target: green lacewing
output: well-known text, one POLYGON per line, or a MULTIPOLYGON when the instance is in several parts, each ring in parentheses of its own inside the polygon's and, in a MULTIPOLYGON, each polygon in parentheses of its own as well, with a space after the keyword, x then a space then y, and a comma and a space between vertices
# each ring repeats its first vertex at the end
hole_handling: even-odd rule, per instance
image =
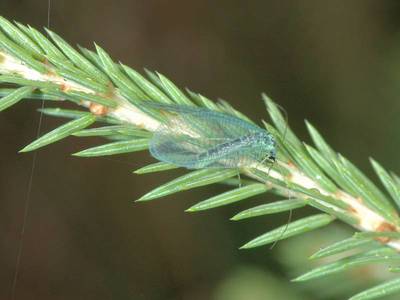
POLYGON ((218 168, 237 168, 246 167, 266 161, 275 162, 276 158, 276 142, 272 134, 258 126, 233 115, 204 108, 194 106, 161 104, 147 101, 140 104, 145 108, 157 110, 167 115, 166 121, 158 127, 150 141, 149 149, 152 156, 160 161, 169 163, 189 169, 218 168))

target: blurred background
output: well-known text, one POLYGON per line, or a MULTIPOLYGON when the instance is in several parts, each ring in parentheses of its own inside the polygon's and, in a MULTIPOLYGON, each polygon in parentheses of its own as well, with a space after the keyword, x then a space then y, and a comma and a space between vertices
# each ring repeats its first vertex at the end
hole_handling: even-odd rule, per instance
MULTIPOLYGON (((264 91, 287 110, 291 127, 303 140, 310 142, 304 126, 304 119, 311 121, 337 150, 346 156, 374 179, 368 160, 370 155, 394 172, 400 169, 399 151, 400 65, 400 2, 395 0, 311 1, 213 1, 53 0, 51 8, 51 29, 71 43, 93 48, 94 40, 115 59, 142 71, 144 67, 163 73, 181 87, 188 87, 213 99, 223 98, 256 121, 267 117, 260 95, 264 91)), ((177 176, 181 171, 153 175, 133 176, 132 171, 152 161, 147 153, 119 156, 111 160, 75 158, 70 153, 99 144, 102 140, 70 138, 40 150, 35 171, 17 289, 17 299, 188 299, 241 300, 278 299, 341 299, 387 277, 386 273, 377 268, 358 270, 309 284, 290 283, 290 279, 318 264, 306 259, 318 248, 351 235, 352 229, 340 224, 280 243, 272 250, 266 247, 249 250, 237 250, 241 245, 256 236, 287 221, 287 215, 269 216, 237 223, 228 220, 235 213, 252 205, 273 200, 273 196, 252 199, 244 203, 196 214, 185 213, 184 209, 223 190, 218 186, 181 193, 154 202, 135 204, 134 200, 158 185, 177 176)), ((0 299, 9 299, 32 162, 32 154, 17 154, 18 150, 35 138, 39 116, 36 110, 41 104, 37 101, 27 101, 0 114, 0 299)), ((4 17, 39 28, 47 25, 47 0, 0 0, 0 12, 4 17)), ((51 130, 64 121, 44 116, 43 132, 51 130)), ((304 208, 293 216, 298 218, 313 211, 304 208)))

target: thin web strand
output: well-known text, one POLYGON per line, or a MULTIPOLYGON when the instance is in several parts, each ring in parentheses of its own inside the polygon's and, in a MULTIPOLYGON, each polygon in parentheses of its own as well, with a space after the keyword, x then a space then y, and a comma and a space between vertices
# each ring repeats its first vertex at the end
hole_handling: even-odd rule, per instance
MULTIPOLYGON (((16 300, 16 292, 20 269, 22 253, 23 253, 24 242, 24 238, 26 230, 32 194, 33 180, 36 168, 38 153, 36 150, 33 155, 31 167, 28 184, 27 193, 24 205, 24 210, 22 223, 20 232, 19 237, 19 241, 16 260, 15 265, 15 269, 12 284, 11 300, 16 300)), ((45 103, 44 98, 41 102, 41 110, 40 114, 37 128, 36 133, 36 138, 40 137, 43 121, 43 110, 45 107, 45 103)), ((51 29, 50 28, 51 6, 51 0, 48 0, 47 11, 47 28, 51 29)))

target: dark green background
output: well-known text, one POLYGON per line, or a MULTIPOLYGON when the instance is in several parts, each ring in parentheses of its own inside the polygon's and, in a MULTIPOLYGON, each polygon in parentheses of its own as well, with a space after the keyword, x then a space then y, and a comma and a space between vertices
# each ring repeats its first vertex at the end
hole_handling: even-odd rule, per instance
MULTIPOLYGON (((268 118, 259 94, 264 91, 288 111, 290 124, 303 140, 310 142, 302 121, 306 118, 317 127, 334 147, 372 176, 367 157, 372 156, 394 172, 400 168, 399 152, 400 64, 400 1, 230 1, 158 1, 52 0, 51 28, 72 44, 92 47, 94 40, 116 59, 139 70, 145 67, 163 73, 179 85, 199 92, 213 99, 224 98, 255 120, 268 118)), ((134 204, 133 200, 176 175, 171 172, 146 176, 130 175, 131 171, 152 161, 147 153, 116 157, 112 160, 72 158, 70 153, 101 143, 101 140, 70 138, 39 151, 33 182, 17 291, 17 299, 203 299, 230 300, 287 299, 344 299, 343 294, 326 295, 355 280, 366 282, 380 271, 373 269, 351 273, 338 278, 338 283, 325 286, 317 282, 313 286, 289 283, 290 278, 311 266, 306 260, 312 251, 300 250, 309 247, 316 249, 323 244, 323 239, 339 239, 352 233, 344 226, 308 235, 308 239, 280 243, 271 251, 267 247, 248 251, 238 251, 238 247, 251 238, 286 221, 286 215, 236 223, 227 221, 233 214, 265 199, 255 199, 243 204, 192 215, 183 212, 185 208, 224 189, 217 186, 190 191, 145 204, 134 204)), ((33 154, 17 154, 18 150, 35 138, 38 122, 38 101, 27 101, 0 114, 0 299, 9 299, 19 238, 33 154)), ((47 0, 0 0, 0 14, 6 17, 39 28, 47 24, 47 0)), ((43 124, 43 132, 56 127, 62 121, 45 116, 43 124)), ((363 287, 351 287, 343 293, 348 296, 363 287)))

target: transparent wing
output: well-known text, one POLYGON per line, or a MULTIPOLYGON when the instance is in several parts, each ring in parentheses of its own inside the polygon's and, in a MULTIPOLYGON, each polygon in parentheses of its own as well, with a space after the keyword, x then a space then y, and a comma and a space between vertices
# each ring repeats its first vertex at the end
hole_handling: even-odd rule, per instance
POLYGON ((185 126, 189 126, 194 136, 196 132, 199 136, 217 139, 233 139, 253 133, 263 131, 263 129, 240 118, 229 114, 213 111, 206 108, 201 108, 194 106, 172 105, 162 104, 150 101, 140 102, 140 106, 161 111, 172 117, 169 120, 170 125, 180 127, 185 126))
POLYGON ((159 160, 171 163, 191 169, 195 169, 209 167, 224 167, 233 168, 259 158, 259 150, 256 143, 251 147, 245 148, 229 147, 229 143, 234 144, 240 137, 252 134, 263 130, 262 129, 237 117, 222 113, 200 108, 187 106, 169 105, 154 103, 146 103, 146 107, 160 110, 170 115, 166 124, 161 125, 157 130, 150 142, 150 151, 152 155, 159 160), (227 145, 224 151, 216 151, 222 144, 227 145))
POLYGON ((152 156, 158 159, 158 160, 170 163, 191 169, 195 169, 200 168, 207 163, 205 160, 201 161, 199 159, 199 155, 208 151, 208 144, 198 138, 194 138, 185 134, 178 134, 175 132, 164 128, 158 130, 150 141, 149 149, 152 156))

